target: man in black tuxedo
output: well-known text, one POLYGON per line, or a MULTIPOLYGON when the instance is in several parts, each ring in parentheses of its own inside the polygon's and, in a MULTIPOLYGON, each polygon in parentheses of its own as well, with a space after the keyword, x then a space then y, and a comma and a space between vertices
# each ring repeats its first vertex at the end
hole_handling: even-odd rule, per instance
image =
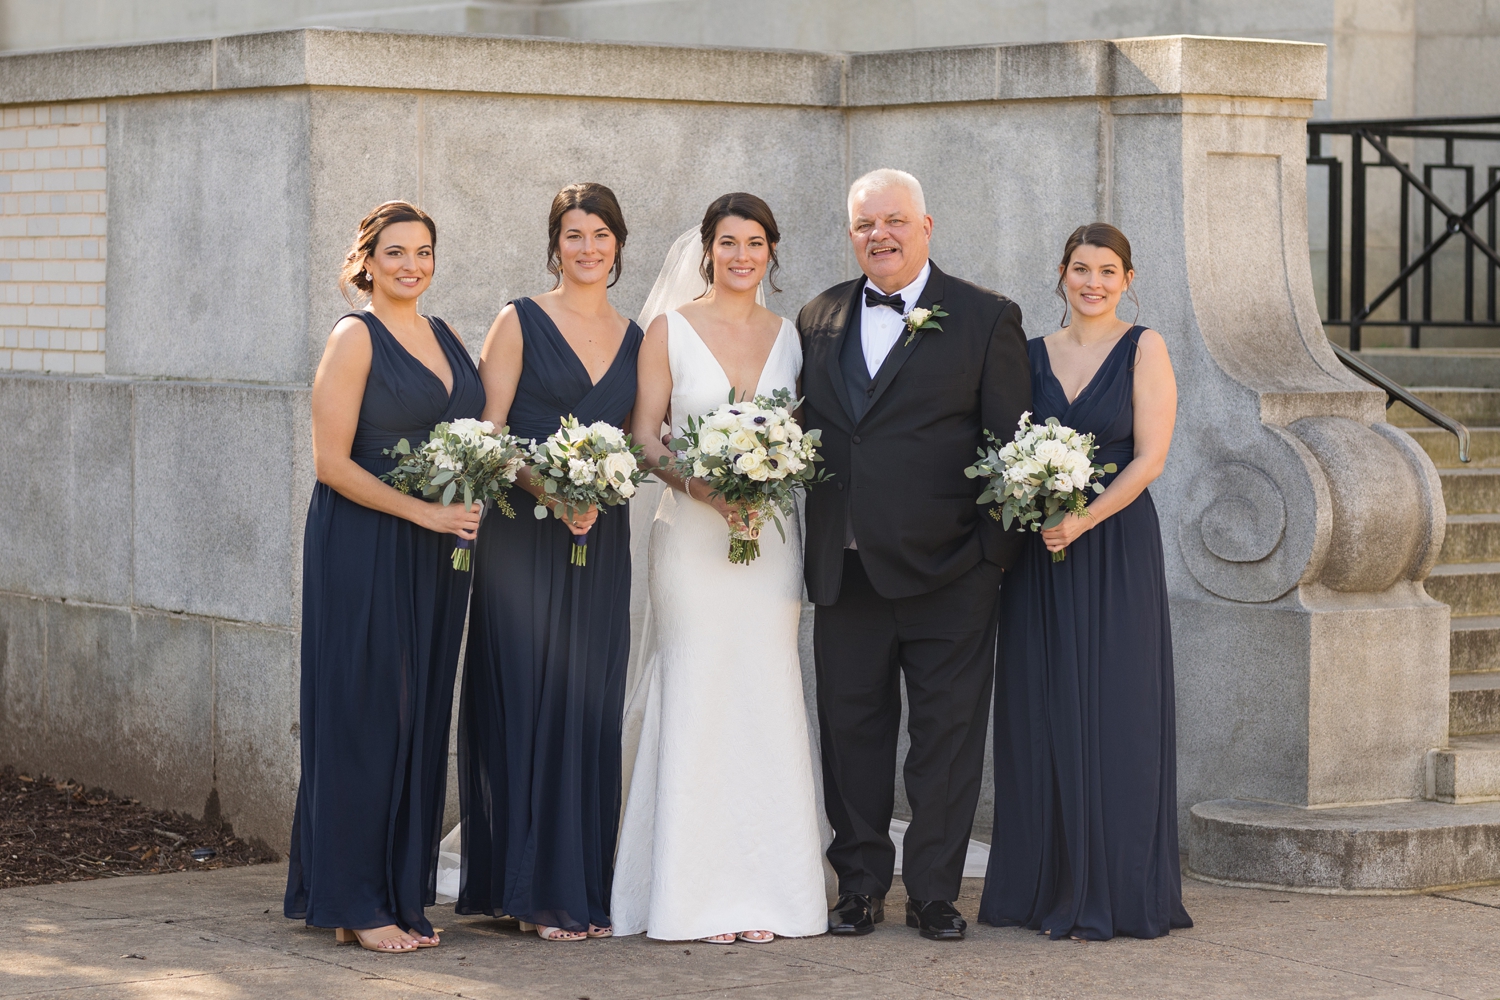
POLYGON ((967 925, 955 906, 980 786, 988 711, 993 687, 999 587, 1003 570, 1019 552, 1020 533, 1007 533, 975 503, 983 482, 964 477, 988 429, 1007 440, 1031 402, 1029 369, 1020 309, 1004 296, 944 273, 927 259, 932 226, 917 179, 904 172, 878 169, 854 182, 849 195, 850 235, 863 277, 834 286, 807 304, 797 319, 803 350, 804 424, 822 430, 822 454, 833 477, 808 492, 805 574, 809 598, 816 605, 815 652, 825 805, 835 836, 827 854, 839 878, 839 902, 830 915, 831 934, 865 934, 884 918, 883 899, 892 882, 895 853, 890 835, 903 673, 907 687, 910 746, 903 773, 913 817, 904 839, 903 880, 910 896, 906 922, 936 941, 962 939, 967 925), (926 329, 916 329, 923 309, 947 313, 926 329))

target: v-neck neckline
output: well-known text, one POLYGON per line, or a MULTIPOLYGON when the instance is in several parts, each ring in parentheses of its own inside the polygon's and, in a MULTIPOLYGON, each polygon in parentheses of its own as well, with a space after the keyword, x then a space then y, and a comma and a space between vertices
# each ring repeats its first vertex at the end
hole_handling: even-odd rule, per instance
POLYGON ((384 322, 370 310, 364 310, 365 314, 375 319, 401 352, 436 381, 443 388, 446 400, 451 401, 458 387, 458 367, 454 363, 443 340, 442 333, 429 317, 424 316, 439 348, 448 364, 453 382, 451 389, 436 372, 406 347, 384 322))
MULTIPOLYGON (((786 328, 787 320, 783 318, 771 347, 762 363, 750 395, 746 398, 746 402, 760 394, 759 388, 770 362, 781 342, 786 328)), ((722 363, 689 320, 677 310, 671 310, 692 333, 700 345, 709 355, 732 390, 736 389, 722 363)))
POLYGON ((1062 394, 1067 409, 1071 409, 1076 403, 1088 395, 1112 359, 1120 344, 1128 339, 1129 334, 1136 328, 1132 326, 1119 336, 1116 342, 1097 367, 1091 377, 1073 398, 1069 399, 1065 388, 1056 374, 1051 361, 1050 349, 1044 336, 1041 345, 1047 365, 1047 372, 1062 394))
POLYGON ((551 316, 533 298, 525 300, 540 314, 553 334, 557 337, 575 363, 582 372, 592 391, 605 381, 616 367, 629 339, 630 328, 635 322, 627 318, 627 327, 609 364, 597 381, 594 380, 586 365, 551 316))

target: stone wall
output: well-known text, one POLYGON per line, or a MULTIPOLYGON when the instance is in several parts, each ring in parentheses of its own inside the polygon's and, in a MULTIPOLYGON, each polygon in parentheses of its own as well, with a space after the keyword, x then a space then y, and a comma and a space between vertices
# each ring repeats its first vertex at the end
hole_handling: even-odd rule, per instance
POLYGON ((96 102, 6 108, 0 121, 0 370, 103 373, 105 357, 105 104, 96 102))
POLYGON ((945 268, 1014 296, 1033 336, 1055 328, 1055 257, 1068 230, 1095 217, 1118 221, 1134 240, 1143 319, 1166 336, 1184 391, 1177 441, 1158 487, 1177 640, 1183 804, 1244 793, 1299 804, 1418 795, 1423 757, 1446 733, 1446 613, 1421 591, 1434 530, 1430 470, 1404 435, 1384 425, 1379 395, 1339 368, 1318 324, 1306 254, 1303 122, 1324 92, 1324 50, 1316 45, 1178 37, 851 55, 308 30, 168 44, 0 57, 0 109, 105 102, 111 260, 104 376, 0 374, 0 477, 9 485, 0 548, 0 761, 53 770, 179 809, 221 811, 241 833, 284 845, 295 778, 301 525, 311 484, 307 389, 329 327, 347 307, 333 287, 338 261, 361 213, 386 197, 414 198, 440 223, 437 277, 423 308, 451 321, 472 351, 505 300, 546 289, 544 217, 553 192, 571 180, 600 179, 619 193, 631 228, 616 305, 634 315, 668 246, 724 190, 752 189, 773 204, 785 235, 779 312, 791 316, 817 291, 856 272, 846 248, 843 194, 851 177, 878 164, 907 168, 924 179, 935 224, 934 256, 945 268), (1406 552, 1388 573, 1359 553, 1406 552), (1216 499, 1245 518, 1206 516, 1216 499))

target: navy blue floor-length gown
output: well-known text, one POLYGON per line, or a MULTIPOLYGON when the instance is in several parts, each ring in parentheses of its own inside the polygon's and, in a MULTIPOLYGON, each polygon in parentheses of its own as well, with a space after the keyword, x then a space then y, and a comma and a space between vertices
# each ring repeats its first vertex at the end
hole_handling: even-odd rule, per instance
MULTIPOLYGON (((1054 564, 1038 533, 1002 583, 998 673, 995 691, 995 812, 992 847, 979 918, 992 925, 1022 925, 1061 938, 1100 940, 1122 935, 1151 939, 1193 925, 1182 903, 1177 824, 1174 690, 1168 604, 1159 520, 1148 491, 1082 535, 1066 551, 1066 561, 1054 564)), ((1122 336, 1092 380, 1070 405, 1053 371, 1042 339, 1029 341, 1035 423, 1055 416, 1063 424, 1096 436, 1096 462, 1123 467, 1133 459, 1133 367, 1141 326, 1122 336)))
MULTIPOLYGON (((422 909, 433 902, 445 789, 450 716, 470 579, 450 564, 457 536, 432 532, 410 521, 363 506, 319 482, 314 488, 305 527, 301 656, 301 778, 292 830, 285 914, 314 926, 368 929, 392 924, 425 936, 433 931, 422 909)), ((429 320, 452 371, 453 390, 401 345, 371 312, 355 312, 368 328, 373 353, 350 457, 377 476, 396 464, 381 452, 405 437, 414 445, 426 440, 434 424, 482 415, 486 397, 475 366, 461 342, 441 320, 429 320)))
MULTIPOLYGON (((463 868, 456 912, 511 916, 533 923, 575 931, 610 924, 610 894, 621 797, 621 727, 629 645, 630 545, 628 505, 603 508, 587 540, 587 566, 570 566, 571 532, 555 517, 537 520, 531 495, 515 488, 510 495, 516 519, 487 516, 479 534, 459 725, 463 868)), ((631 322, 612 364, 597 384, 547 314, 530 299, 515 300, 523 338, 523 368, 508 419, 511 433, 524 438, 545 439, 570 413, 584 424, 603 421, 623 428, 636 396, 636 361, 643 333, 631 322)))

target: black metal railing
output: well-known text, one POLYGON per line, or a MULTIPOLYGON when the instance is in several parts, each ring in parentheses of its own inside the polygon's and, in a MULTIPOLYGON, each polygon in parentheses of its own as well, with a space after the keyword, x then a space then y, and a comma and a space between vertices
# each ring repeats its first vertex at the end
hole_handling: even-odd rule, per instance
POLYGON ((1466 425, 1443 413, 1354 354, 1335 344, 1330 344, 1340 361, 1358 375, 1384 391, 1387 396, 1386 409, 1396 402, 1401 402, 1432 423, 1447 430, 1457 438, 1458 457, 1461 463, 1469 463, 1470 433, 1466 425))
POLYGON ((1500 268, 1500 254, 1497 250, 1497 195, 1500 191, 1500 164, 1460 163, 1456 158, 1456 143, 1500 143, 1500 131, 1485 130, 1484 126, 1500 126, 1500 116, 1328 121, 1309 121, 1309 164, 1328 168, 1327 306, 1324 326, 1348 326, 1350 349, 1360 351, 1362 327, 1407 327, 1409 347, 1420 347, 1423 327, 1500 329, 1497 313, 1497 272, 1500 268), (1367 173, 1372 169, 1393 169, 1399 178, 1398 274, 1374 295, 1368 294, 1367 173), (1454 237, 1462 236, 1464 252, 1461 317, 1436 318, 1433 266, 1436 253, 1454 237), (1345 135, 1351 137, 1350 176, 1349 280, 1347 314, 1344 309, 1343 278, 1343 163, 1324 149, 1324 136, 1345 135), (1390 140, 1398 138, 1443 145, 1441 160, 1418 161, 1422 176, 1390 150, 1390 140), (1456 209, 1433 190, 1438 172, 1455 172, 1464 176, 1464 207, 1456 209), (1484 257, 1486 295, 1481 317, 1475 318, 1475 252, 1484 257), (1411 193, 1422 199, 1421 247, 1413 247, 1411 193), (1397 319, 1375 319, 1373 314, 1395 295, 1397 299, 1397 319), (1411 281, 1421 271, 1420 315, 1413 316, 1411 281), (1475 170, 1487 169, 1484 191, 1476 198, 1475 170), (1485 216, 1483 237, 1474 226, 1481 211, 1485 216), (1366 147, 1376 155, 1374 160, 1365 160, 1366 147), (1434 227, 1434 216, 1440 217, 1440 229, 1434 227))

